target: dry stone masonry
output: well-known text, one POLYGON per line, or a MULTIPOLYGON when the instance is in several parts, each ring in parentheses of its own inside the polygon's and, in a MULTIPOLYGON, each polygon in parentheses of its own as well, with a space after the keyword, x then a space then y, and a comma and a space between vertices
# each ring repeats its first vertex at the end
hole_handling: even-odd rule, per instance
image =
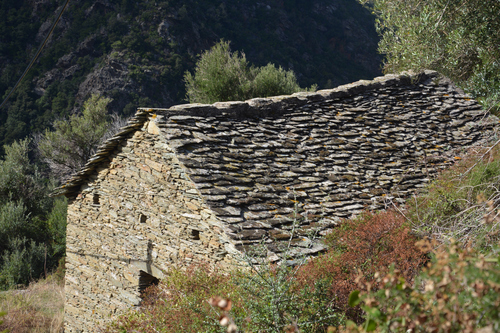
POLYGON ((341 218, 349 217, 366 209, 383 209, 388 200, 399 201, 425 185, 431 175, 453 163, 456 156, 468 146, 487 137, 499 120, 484 113, 476 102, 460 92, 445 78, 435 72, 427 71, 419 74, 388 75, 371 81, 361 81, 331 90, 236 102, 180 105, 167 109, 139 109, 127 127, 105 143, 83 169, 57 191, 71 199, 68 209, 65 318, 67 332, 95 332, 97 327, 111 320, 113 316, 141 303, 140 291, 164 276, 173 267, 182 267, 199 261, 208 265, 235 265, 254 245, 263 244, 266 256, 273 261, 316 254, 325 249, 317 237, 333 230, 341 218))

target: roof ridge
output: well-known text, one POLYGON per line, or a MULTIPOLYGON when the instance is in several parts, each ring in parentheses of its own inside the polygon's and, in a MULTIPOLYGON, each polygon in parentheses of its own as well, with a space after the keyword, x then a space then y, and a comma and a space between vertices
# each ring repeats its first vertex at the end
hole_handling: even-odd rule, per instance
POLYGON ((247 117, 278 116, 282 114, 287 107, 304 105, 310 102, 318 102, 335 99, 347 98, 368 91, 385 87, 411 85, 437 79, 442 76, 436 71, 426 70, 419 73, 405 72, 377 77, 372 80, 361 80, 331 89, 320 90, 315 92, 298 92, 291 95, 284 95, 261 98, 255 98, 244 101, 217 102, 213 104, 182 104, 173 106, 169 108, 151 108, 139 107, 136 113, 119 132, 99 146, 96 152, 87 162, 81 170, 74 174, 61 186, 54 189, 50 196, 70 195, 75 192, 77 187, 83 183, 87 178, 127 136, 127 135, 143 126, 151 113, 159 111, 170 116, 207 116, 224 112, 237 117, 247 117))

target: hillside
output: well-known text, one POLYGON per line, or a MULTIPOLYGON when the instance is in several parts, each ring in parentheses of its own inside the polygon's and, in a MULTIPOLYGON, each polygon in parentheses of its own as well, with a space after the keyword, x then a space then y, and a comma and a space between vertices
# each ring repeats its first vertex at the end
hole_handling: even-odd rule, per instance
MULTIPOLYGON (((250 63, 261 66, 271 62, 295 71, 300 85, 307 86, 316 83, 323 89, 365 78, 371 78, 380 74, 381 57, 376 52, 378 39, 371 14, 354 0, 330 0, 296 1, 265 0, 257 3, 248 0, 232 1, 159 0, 155 1, 80 0, 71 1, 39 59, 5 107, 0 112, 0 146, 47 128, 54 120, 79 111, 82 104, 91 93, 100 93, 112 98, 111 111, 131 115, 137 106, 165 107, 184 102, 185 94, 183 75, 186 70, 192 70, 199 54, 221 39, 232 41, 232 50, 244 51, 250 63)), ((0 5, 0 16, 5 18, 0 25, 0 93, 4 98, 19 77, 44 38, 64 1, 44 0, 24 2, 5 0, 0 5)))

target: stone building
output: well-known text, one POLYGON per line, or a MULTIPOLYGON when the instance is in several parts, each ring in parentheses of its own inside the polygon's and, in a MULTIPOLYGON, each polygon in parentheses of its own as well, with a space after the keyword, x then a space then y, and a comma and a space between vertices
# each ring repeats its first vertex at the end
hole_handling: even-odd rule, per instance
POLYGON ((497 119, 483 112, 477 103, 461 93, 446 79, 433 72, 427 71, 420 74, 389 75, 328 90, 237 102, 216 103, 212 105, 188 104, 165 109, 139 109, 128 125, 103 145, 85 167, 55 193, 69 197, 67 236, 66 291, 65 319, 67 332, 95 332, 97 327, 140 302, 140 291, 163 277, 171 268, 202 262, 211 265, 233 265, 254 245, 263 243, 270 261, 282 260, 284 248, 288 257, 313 255, 325 249, 317 237, 332 230, 339 220, 368 209, 383 209, 389 200, 397 202, 425 185, 429 175, 451 164, 460 150, 484 138, 497 119))

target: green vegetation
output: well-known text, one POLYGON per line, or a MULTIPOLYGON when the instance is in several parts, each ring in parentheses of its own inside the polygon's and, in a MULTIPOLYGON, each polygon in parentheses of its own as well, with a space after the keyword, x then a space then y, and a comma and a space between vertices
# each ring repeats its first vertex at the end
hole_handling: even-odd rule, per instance
POLYGON ((80 170, 95 152, 98 145, 111 126, 107 112, 107 106, 111 100, 97 95, 93 95, 84 103, 82 115, 73 115, 67 120, 58 120, 53 123, 54 131, 45 130, 38 143, 38 148, 42 158, 49 164, 52 171, 59 179, 63 179, 80 170))
MULTIPOLYGON (((374 274, 378 267, 388 267, 392 262, 405 271, 404 276, 412 279, 418 268, 426 259, 413 244, 417 239, 409 234, 403 218, 392 213, 383 213, 375 215, 368 214, 354 221, 346 221, 346 226, 328 239, 328 243, 342 242, 342 246, 332 246, 328 252, 312 261, 291 268, 285 263, 276 265, 260 260, 250 265, 250 270, 234 271, 227 275, 220 271, 210 272, 206 267, 194 266, 187 271, 175 271, 155 289, 149 291, 146 304, 140 311, 124 316, 107 330, 111 332, 131 332, 138 330, 146 332, 173 331, 224 332, 217 319, 221 311, 206 301, 211 297, 219 296, 232 301, 232 310, 227 314, 235 325, 248 332, 282 332, 285 327, 289 333, 297 327, 304 332, 325 332, 328 326, 339 326, 349 319, 360 321, 362 316, 361 310, 348 311, 347 298, 350 292, 356 288, 355 278, 362 272, 365 277, 362 281, 374 281, 374 274)), ((248 262, 254 261, 257 257, 251 257, 248 262)))
POLYGON ((496 146, 492 149, 470 152, 467 158, 442 174, 427 188, 426 192, 408 201, 408 210, 403 212, 414 233, 425 239, 416 244, 422 251, 431 253, 432 260, 418 275, 414 281, 409 280, 397 266, 390 272, 382 272, 378 274, 375 284, 378 288, 369 287, 360 280, 357 287, 364 291, 359 298, 353 293, 351 305, 360 303, 366 319, 362 325, 357 326, 360 322, 351 321, 345 328, 347 332, 362 332, 375 330, 397 332, 406 332, 409 328, 416 332, 432 331, 439 332, 454 332, 475 331, 483 326, 488 333, 498 331, 500 324, 499 300, 498 295, 500 283, 500 212, 498 208, 500 169, 498 165, 499 148, 496 146))
MULTIPOLYGON (((4 316, 5 316, 6 313, 4 312, 0 312, 0 318, 4 316)), ((2 320, 0 320, 0 327, 3 325, 4 321, 2 320)), ((6 333, 9 331, 7 330, 2 330, 1 333, 6 333)))
POLYGON ((499 228, 496 213, 496 208, 499 202, 500 194, 498 190, 500 182, 500 151, 497 146, 490 150, 478 150, 469 153, 469 157, 461 161, 445 172, 427 188, 426 192, 409 201, 407 217, 411 220, 413 231, 423 237, 428 237, 445 242, 453 239, 463 244, 467 244, 485 253, 490 252, 500 239, 497 235, 499 228))
POLYGON ((59 266, 65 253, 65 243, 67 203, 66 198, 51 198, 49 195, 58 182, 75 172, 90 158, 96 147, 103 139, 112 134, 111 130, 121 127, 123 120, 118 117, 110 117, 105 110, 110 100, 94 94, 84 105, 83 115, 74 115, 67 121, 59 120, 54 123, 55 131, 48 131, 38 137, 38 144, 28 139, 19 141, 5 147, 5 158, 0 160, 0 289, 4 290, 27 284, 32 281, 46 276, 59 266))
POLYGON ((379 44, 379 52, 385 55, 385 72, 397 72, 408 70, 434 69, 447 76, 489 108, 496 110, 500 107, 500 41, 500 22, 498 18, 500 3, 496 0, 442 1, 438 0, 424 1, 372 0, 359 0, 367 4, 377 17, 376 23, 377 29, 382 38, 379 44))
MULTIPOLYGON (((33 133, 42 133, 58 120, 80 112, 84 102, 93 93, 99 92, 114 100, 109 105, 109 111, 130 117, 138 106, 165 107, 184 102, 186 92, 183 77, 185 72, 194 70, 197 54, 201 54, 220 39, 231 40, 234 50, 245 50, 247 59, 257 66, 264 66, 270 62, 282 67, 293 69, 300 85, 307 86, 317 83, 322 87, 329 87, 363 78, 368 79, 380 74, 380 58, 376 53, 377 37, 370 14, 353 0, 339 0, 333 7, 320 1, 312 3, 266 0, 259 3, 249 0, 236 1, 222 0, 211 1, 181 0, 134 1, 130 0, 102 2, 84 0, 70 3, 52 37, 32 69, 0 113, 0 158, 4 145, 24 138, 33 133), (91 86, 80 86, 92 72, 95 76, 91 86)), ((0 80, 0 98, 4 98, 20 76, 47 32, 47 22, 51 23, 62 0, 47 0, 42 3, 11 0, 5 0, 0 3, 0 80)))
POLYGON ((328 324, 341 324, 342 316, 329 306, 329 299, 326 295, 325 285, 318 283, 312 287, 301 288, 295 278, 296 269, 282 265, 273 265, 265 264, 252 271, 233 271, 230 275, 220 271, 213 272, 202 266, 193 266, 186 271, 178 270, 171 273, 168 279, 154 289, 150 289, 140 311, 123 316, 106 330, 110 332, 156 332, 160 331, 171 332, 224 332, 219 323, 220 310, 207 302, 213 296, 220 295, 231 300, 233 305, 230 315, 235 324, 249 332, 282 332, 284 327, 291 325, 298 325, 307 331, 323 333, 328 324))
MULTIPOLYGON (((345 332, 368 332, 376 330, 380 332, 455 332, 479 332, 478 328, 483 328, 483 332, 497 332, 500 328, 500 303, 498 295, 500 291, 500 253, 496 251, 491 252, 487 257, 481 256, 469 247, 465 249, 455 243, 446 247, 435 249, 432 262, 424 269, 415 282, 411 283, 401 276, 400 271, 396 270, 386 275, 380 276, 377 280, 382 286, 377 290, 364 294, 360 298, 357 293, 353 293, 350 299, 350 304, 354 306, 361 303, 367 319, 362 325, 358 326, 353 322, 348 323, 345 332)), ((419 244, 426 250, 434 248, 439 244, 423 241, 419 244)))
MULTIPOLYGON (((293 73, 272 65, 268 61, 294 69, 303 84, 329 85, 335 68, 347 69, 344 83, 368 75, 361 67, 347 67, 359 46, 349 44, 339 32, 346 27, 338 22, 332 23, 300 1, 273 2, 269 6, 247 1, 210 3, 187 0, 161 0, 156 3, 127 1, 108 6, 87 0, 70 7, 69 25, 56 29, 56 36, 0 116, 0 143, 6 143, 0 162, 0 289, 22 286, 55 270, 65 251, 66 200, 47 197, 54 184, 47 165, 36 160, 36 150, 31 140, 23 139, 30 132, 45 132, 38 148, 52 170, 67 175, 85 162, 111 122, 104 110, 111 100, 94 96, 85 104, 73 97, 88 73, 112 60, 126 67, 136 90, 125 94, 115 89, 109 94, 126 115, 139 103, 168 103, 181 101, 185 93, 181 83, 184 72, 195 68, 195 57, 221 36, 232 41, 238 50, 246 49, 248 57, 259 67, 250 66, 244 54, 230 53, 228 43, 221 42, 201 57, 193 74, 185 74, 190 101, 210 102, 289 93, 300 89, 293 73), (298 41, 287 39, 283 29, 291 20, 306 28, 291 31, 298 41), (83 114, 70 116, 68 121, 56 121, 83 104, 83 114), (62 80, 58 73, 72 67, 76 70, 62 80), (83 128, 97 128, 95 136, 84 136, 83 128), (70 55, 67 65, 57 65, 64 55, 70 55), (286 11, 293 13, 285 20, 275 20, 286 11), (55 80, 45 75, 56 67, 55 80), (34 93, 34 86, 44 89, 40 96, 34 93), (168 8, 166 15, 157 11, 161 7, 168 8), (332 33, 318 37, 324 28, 332 33), (255 9, 244 11, 251 4, 255 9)), ((347 221, 324 241, 331 247, 325 254, 294 267, 266 264, 228 274, 195 265, 186 271, 172 271, 169 277, 149 293, 142 309, 124 316, 107 329, 112 332, 156 331, 223 332, 230 323, 246 331, 285 332, 311 332, 420 331, 448 332, 477 331, 491 332, 500 330, 499 297, 500 269, 498 244, 500 240, 499 184, 500 180, 499 148, 474 153, 443 174, 423 194, 408 200, 407 205, 385 213, 368 213, 352 221, 347 221), (416 241, 427 236, 435 241, 416 241)), ((413 1, 375 0, 364 2, 373 10, 382 39, 378 49, 386 56, 385 72, 430 68, 442 72, 493 110, 498 109, 500 100, 500 24, 497 18, 500 8, 498 1, 413 1)), ((0 23, 0 58, 5 65, 0 72, 0 91, 4 96, 23 70, 33 50, 33 37, 58 6, 55 0, 41 6, 32 20, 30 3, 8 0, 0 3, 0 16, 7 18, 0 23)), ((34 330, 34 325, 60 315, 61 306, 45 317, 43 308, 10 291, 0 296, 0 308, 8 311, 0 330, 17 324, 34 330), (19 303, 17 309, 4 299, 19 303)), ((355 8, 340 1, 339 17, 355 8)))
MULTIPOLYGON (((220 41, 209 50, 204 52, 196 65, 194 76, 189 71, 185 74, 184 79, 186 83, 187 99, 192 103, 203 103, 210 104, 219 101, 233 101, 244 100, 256 97, 264 97, 290 94, 303 90, 299 86, 293 71, 285 71, 281 67, 277 68, 272 64, 262 67, 249 66, 244 53, 231 52, 229 42, 220 41)), ((315 91, 316 85, 307 90, 315 91)))
POLYGON ((0 160, 0 289, 4 290, 22 284, 27 284, 32 280, 45 276, 58 265, 58 260, 64 255, 65 249, 66 202, 64 198, 55 199, 47 197, 53 185, 44 174, 43 166, 34 162, 30 156, 34 154, 34 148, 28 139, 4 147, 6 152, 4 159, 0 160))

